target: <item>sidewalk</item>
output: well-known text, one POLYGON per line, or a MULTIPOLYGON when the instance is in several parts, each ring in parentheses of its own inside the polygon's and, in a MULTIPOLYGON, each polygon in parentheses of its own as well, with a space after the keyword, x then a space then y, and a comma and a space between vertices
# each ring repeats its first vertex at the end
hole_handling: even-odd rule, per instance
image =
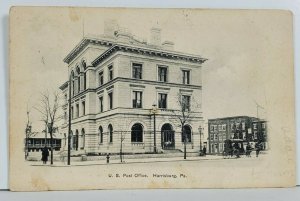
MULTIPOLYGON (((106 158, 105 160, 91 161, 71 161, 71 165, 70 166, 82 166, 101 165, 121 164, 142 163, 146 163, 167 162, 171 162, 186 161, 190 161, 211 160, 219 160, 224 158, 221 156, 212 155, 208 155, 204 157, 200 156, 187 157, 187 159, 183 159, 183 155, 182 157, 175 157, 169 158, 171 157, 165 158, 130 158, 126 159, 126 155, 123 159, 123 163, 120 162, 120 158, 118 159, 112 159, 109 164, 106 163, 106 158)), ((67 161, 61 162, 63 161, 55 161, 53 165, 49 165, 49 161, 47 165, 43 165, 42 162, 38 161, 39 162, 32 162, 31 166, 40 166, 61 167, 70 167, 67 165, 67 161)))

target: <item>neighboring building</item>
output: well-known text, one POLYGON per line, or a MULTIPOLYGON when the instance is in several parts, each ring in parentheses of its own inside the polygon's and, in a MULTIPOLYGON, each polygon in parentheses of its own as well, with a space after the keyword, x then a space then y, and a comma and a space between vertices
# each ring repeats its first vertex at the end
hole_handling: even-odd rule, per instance
POLYGON ((213 119, 208 119, 208 145, 209 153, 214 154, 219 154, 223 153, 224 149, 224 142, 227 138, 238 142, 241 149, 245 149, 248 142, 249 142, 253 148, 254 144, 259 141, 263 143, 265 149, 266 145, 266 138, 267 134, 266 125, 266 121, 259 120, 258 118, 246 116, 238 116, 234 117, 229 117, 213 119))
MULTIPOLYGON (((33 133, 28 137, 27 142, 27 148, 28 152, 40 152, 45 146, 45 145, 49 148, 51 147, 51 143, 50 134, 47 134, 47 137, 45 137, 45 132, 35 132, 37 133, 33 133)), ((60 151, 62 147, 62 142, 65 142, 64 137, 64 136, 58 133, 54 133, 53 136, 53 150, 56 151, 60 151)), ((26 146, 26 138, 25 140, 25 148, 26 146)))
POLYGON ((252 135, 253 139, 252 137, 251 141, 256 142, 261 142, 264 150, 268 148, 267 143, 267 121, 263 120, 258 120, 260 121, 253 121, 252 124, 252 131, 253 131, 252 135))
POLYGON ((180 124, 174 115, 174 111, 178 111, 180 108, 177 102, 179 97, 186 105, 185 110, 192 113, 190 121, 184 126, 187 142, 187 150, 191 152, 199 152, 200 144, 200 135, 198 129, 203 124, 202 109, 194 105, 201 105, 202 88, 201 71, 201 64, 207 60, 199 56, 173 51, 174 43, 167 41, 161 43, 161 30, 156 28, 151 29, 151 39, 149 43, 134 36, 128 31, 119 27, 113 20, 105 24, 104 35, 97 37, 84 37, 74 49, 68 54, 64 60, 68 65, 69 78, 71 82, 71 89, 68 81, 60 87, 65 97, 64 113, 65 117, 65 122, 62 127, 62 133, 68 135, 68 110, 69 88, 71 92, 71 108, 72 152, 78 152, 87 154, 120 153, 121 144, 124 153, 145 153, 154 151, 154 117, 151 111, 153 103, 157 104, 156 125, 156 145, 159 152, 168 149, 183 149, 185 139, 181 134, 180 124), (193 104, 193 99, 198 104, 193 104))

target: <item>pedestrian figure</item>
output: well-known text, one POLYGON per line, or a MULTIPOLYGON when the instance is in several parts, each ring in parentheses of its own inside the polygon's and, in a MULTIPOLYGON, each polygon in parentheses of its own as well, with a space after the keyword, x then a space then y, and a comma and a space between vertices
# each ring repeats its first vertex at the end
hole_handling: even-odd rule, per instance
POLYGON ((256 151, 256 156, 257 158, 260 152, 261 148, 261 147, 259 142, 258 141, 255 145, 256 151))
POLYGON ((106 157, 107 161, 107 165, 109 162, 110 156, 109 152, 106 157))
POLYGON ((202 150, 203 156, 206 156, 206 146, 204 146, 202 150))
POLYGON ((48 160, 49 152, 47 147, 45 146, 42 150, 42 158, 43 164, 46 164, 48 160))
POLYGON ((252 150, 250 143, 248 143, 246 147, 246 155, 247 157, 251 157, 251 148, 252 150))

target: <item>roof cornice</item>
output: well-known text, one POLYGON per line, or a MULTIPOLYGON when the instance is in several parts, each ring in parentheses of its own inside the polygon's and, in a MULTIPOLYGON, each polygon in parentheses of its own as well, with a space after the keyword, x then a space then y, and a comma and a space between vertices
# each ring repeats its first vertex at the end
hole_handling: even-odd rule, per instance
POLYGON ((127 45, 119 44, 116 43, 111 47, 104 52, 92 62, 92 66, 97 66, 99 63, 112 54, 118 51, 131 52, 138 54, 145 54, 153 56, 162 57, 175 60, 181 60, 189 62, 202 64, 203 63, 208 59, 204 58, 203 58, 197 55, 186 54, 178 52, 172 51, 168 51, 160 49, 156 49, 141 47, 127 45))
POLYGON ((117 51, 125 51, 132 52, 140 54, 144 54, 172 59, 179 60, 184 60, 190 62, 196 63, 200 63, 201 64, 207 60, 198 55, 187 54, 185 53, 174 51, 161 49, 161 48, 154 47, 152 48, 127 44, 121 43, 119 43, 116 41, 109 40, 89 37, 84 37, 69 54, 65 57, 63 61, 68 64, 70 64, 73 59, 85 48, 90 44, 94 44, 109 47, 109 49, 107 50, 94 60, 92 63, 93 66, 97 65, 104 59, 113 53, 117 51))
POLYGON ((84 37, 71 51, 63 60, 65 63, 69 64, 82 50, 90 44, 96 44, 110 47, 111 46, 114 44, 112 41, 99 39, 91 38, 84 37))

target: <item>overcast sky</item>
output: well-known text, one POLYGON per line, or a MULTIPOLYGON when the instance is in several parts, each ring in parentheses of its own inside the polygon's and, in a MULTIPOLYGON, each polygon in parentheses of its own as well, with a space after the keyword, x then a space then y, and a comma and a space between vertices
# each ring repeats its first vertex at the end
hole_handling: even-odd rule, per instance
MULTIPOLYGON (((17 81, 21 83, 23 100, 19 103, 26 109, 27 99, 30 107, 36 105, 40 92, 46 89, 54 90, 67 80, 67 64, 63 62, 63 59, 85 35, 91 34, 98 35, 103 33, 104 19, 116 19, 121 27, 127 28, 134 34, 149 41, 150 29, 159 26, 162 30, 162 41, 169 40, 175 43, 175 50, 200 55, 209 60, 202 65, 203 94, 202 105, 205 119, 239 115, 257 116, 256 102, 263 107, 267 107, 266 88, 264 81, 264 68, 271 68, 278 52, 284 41, 283 37, 288 27, 283 27, 282 23, 275 23, 283 19, 279 15, 271 12, 267 14, 261 11, 243 11, 179 10, 131 10, 127 9, 118 11, 89 9, 90 10, 70 9, 47 10, 43 8, 25 13, 19 20, 22 25, 18 34, 22 37, 20 51, 26 59, 22 60, 22 80, 17 81)), ((39 126, 37 112, 31 109, 31 119, 35 128, 39 126)), ((266 113, 265 109, 259 109, 259 117, 265 117, 266 113)), ((26 111, 19 113, 26 119, 26 111)))

